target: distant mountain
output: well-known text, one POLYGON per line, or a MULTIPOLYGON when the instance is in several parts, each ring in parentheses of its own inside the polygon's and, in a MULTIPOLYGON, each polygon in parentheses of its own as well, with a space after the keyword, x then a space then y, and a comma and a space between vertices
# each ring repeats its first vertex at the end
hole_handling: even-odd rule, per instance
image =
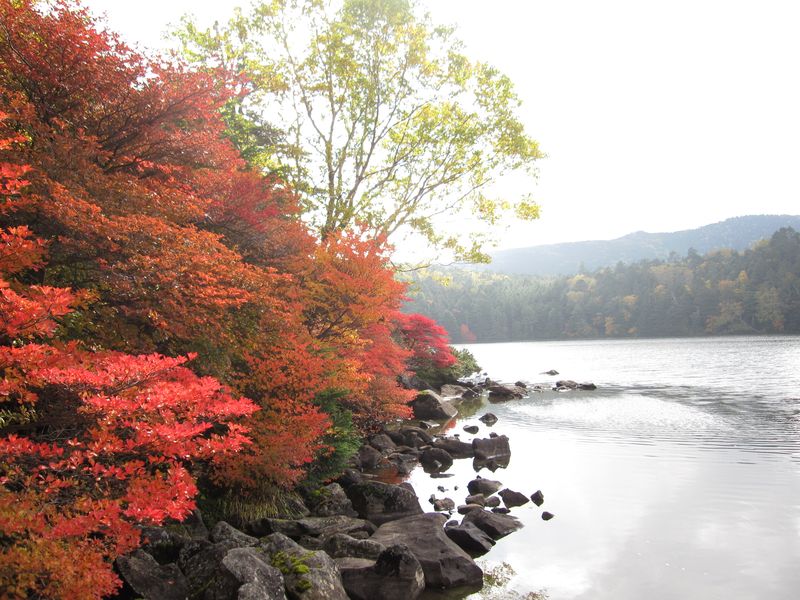
POLYGON ((800 231, 800 216, 782 215, 753 215, 732 218, 695 229, 666 233, 635 232, 614 240, 576 242, 544 245, 492 252, 492 263, 488 265, 476 265, 469 268, 476 270, 511 274, 548 275, 572 275, 583 269, 589 271, 623 262, 630 263, 647 259, 667 259, 673 252, 684 257, 691 248, 702 254, 719 249, 728 248, 741 251, 766 238, 782 227, 791 227, 800 231))

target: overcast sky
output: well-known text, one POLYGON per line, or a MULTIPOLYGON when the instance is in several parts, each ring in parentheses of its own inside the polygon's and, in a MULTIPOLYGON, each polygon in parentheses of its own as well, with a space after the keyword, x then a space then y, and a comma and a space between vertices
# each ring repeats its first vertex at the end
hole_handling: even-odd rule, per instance
MULTIPOLYGON (((522 118, 549 157, 541 162, 539 180, 533 192, 542 207, 541 221, 528 225, 515 225, 503 238, 501 248, 590 239, 611 239, 637 230, 670 231, 691 228, 745 214, 800 214, 800 81, 797 62, 800 57, 800 2, 789 0, 493 0, 425 0, 436 22, 454 24, 471 57, 488 61, 512 77, 523 100, 522 118)), ((185 12, 193 12, 202 23, 226 17, 234 6, 249 3, 199 0, 86 0, 85 4, 108 14, 109 25, 131 42, 150 47, 163 46, 162 32, 185 12)))

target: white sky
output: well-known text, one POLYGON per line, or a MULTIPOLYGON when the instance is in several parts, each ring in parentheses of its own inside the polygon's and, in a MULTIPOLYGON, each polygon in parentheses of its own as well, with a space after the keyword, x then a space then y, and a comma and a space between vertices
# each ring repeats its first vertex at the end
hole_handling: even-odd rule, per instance
MULTIPOLYGON (((548 157, 540 163, 538 184, 533 191, 542 208, 542 220, 528 225, 516 224, 503 238, 501 248, 588 239, 611 239, 637 230, 668 231, 691 228, 743 214, 800 214, 800 34, 800 3, 795 0, 500 0, 424 0, 436 22, 454 24, 471 57, 486 60, 513 78, 523 102, 522 117, 548 157)), ((149 47, 163 46, 162 32, 185 12, 193 12, 202 23, 225 18, 235 6, 249 3, 197 0, 85 0, 86 5, 107 13, 110 26, 128 41, 149 47)))

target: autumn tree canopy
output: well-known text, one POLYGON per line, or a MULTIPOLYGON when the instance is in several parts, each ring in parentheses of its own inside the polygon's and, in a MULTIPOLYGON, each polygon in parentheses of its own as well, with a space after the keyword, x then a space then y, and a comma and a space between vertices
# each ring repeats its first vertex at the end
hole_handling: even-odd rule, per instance
POLYGON ((247 75, 255 94, 239 99, 229 110, 230 135, 263 167, 277 168, 300 193, 309 220, 323 236, 363 222, 375 232, 389 236, 412 233, 461 260, 481 260, 486 228, 467 236, 437 228, 437 216, 469 214, 493 225, 506 213, 525 219, 537 218, 539 209, 527 198, 493 198, 490 186, 507 172, 529 172, 541 154, 536 142, 527 135, 516 113, 520 103, 508 78, 489 65, 468 59, 449 28, 436 27, 408 0, 347 0, 342 4, 316 0, 285 0, 257 3, 249 14, 237 12, 225 26, 202 30, 188 20, 177 34, 190 61, 214 69, 224 67, 247 75), (273 123, 284 131, 281 140, 266 134, 275 129, 266 123, 273 123), (262 142, 257 152, 259 130, 262 142))

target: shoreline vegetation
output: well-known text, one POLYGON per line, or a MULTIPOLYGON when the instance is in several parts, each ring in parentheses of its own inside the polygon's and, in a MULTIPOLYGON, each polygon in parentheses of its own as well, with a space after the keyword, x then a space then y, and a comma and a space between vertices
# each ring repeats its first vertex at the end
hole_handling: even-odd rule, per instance
MULTIPOLYGON (((346 598, 340 569, 329 555, 297 544, 328 543, 328 533, 347 534, 345 556, 376 563, 350 565, 364 591, 348 587, 350 597, 414 597, 426 586, 451 586, 456 580, 421 578, 420 559, 386 533, 380 553, 366 537, 391 524, 354 517, 334 487, 326 509, 322 487, 339 476, 365 440, 396 420, 410 417, 417 391, 401 385, 402 378, 455 379, 476 369, 468 353, 450 348, 444 329, 423 315, 401 312, 408 286, 397 279, 389 236, 407 230, 441 256, 469 260, 484 258, 482 233, 438 231, 434 221, 444 212, 491 224, 507 213, 533 220, 539 211, 525 196, 496 203, 480 193, 502 173, 530 174, 542 154, 517 117, 513 82, 488 65, 465 56, 451 29, 434 26, 412 1, 347 0, 330 12, 314 0, 259 3, 250 14, 234 11, 229 22, 203 32, 187 20, 176 33, 182 53, 161 56, 132 49, 76 0, 0 0, 0 575, 0 597, 12 599, 118 599, 346 598), (294 516, 284 530, 253 529, 277 515, 294 516), (317 513, 306 517, 301 492, 317 513)), ((480 583, 481 571, 439 528, 440 541, 458 555, 470 584, 480 583)), ((414 495, 403 486, 390 488, 398 501, 414 495)))

